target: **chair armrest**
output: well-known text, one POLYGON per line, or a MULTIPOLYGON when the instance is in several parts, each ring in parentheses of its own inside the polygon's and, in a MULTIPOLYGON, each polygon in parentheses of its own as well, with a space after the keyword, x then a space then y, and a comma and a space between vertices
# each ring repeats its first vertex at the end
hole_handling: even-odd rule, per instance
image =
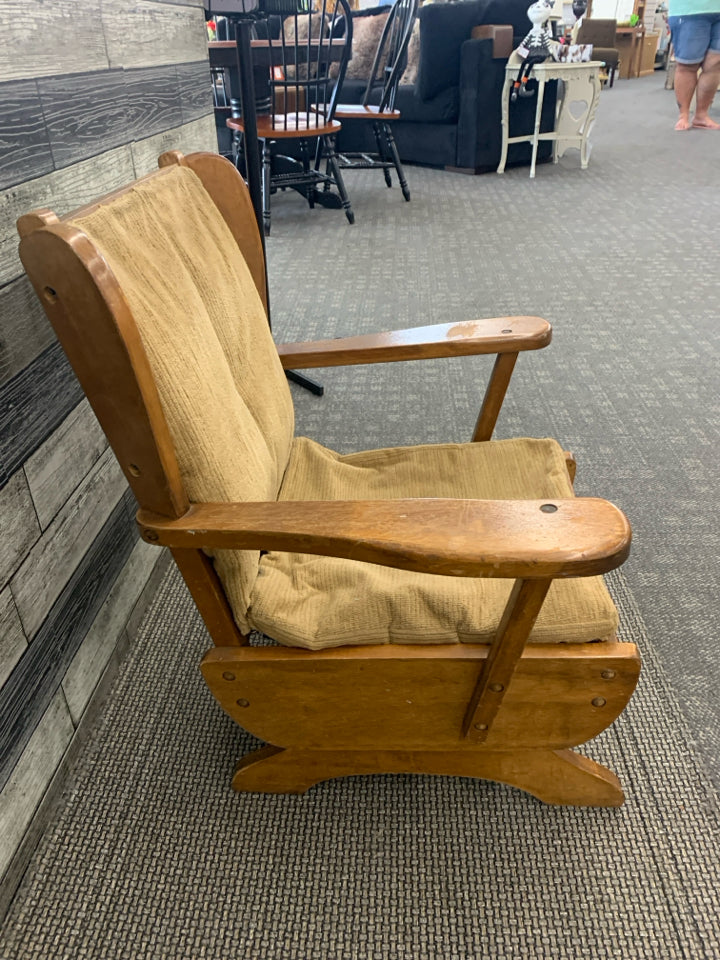
POLYGON ((365 501, 289 501, 285 502, 193 504, 183 518, 169 519, 141 509, 136 517, 144 541, 175 548, 276 550, 338 557, 398 568, 451 576, 539 579, 598 575, 623 564, 630 550, 631 530, 625 515, 610 502, 591 497, 552 500, 494 500, 420 499, 365 501))
POLYGON ((488 39, 492 40, 492 59, 508 59, 513 49, 513 29, 512 25, 485 24, 474 27, 471 33, 471 39, 488 39))
POLYGON ((352 365, 482 354, 515 353, 520 351, 541 349, 549 344, 551 339, 551 325, 541 318, 520 316, 435 325, 375 334, 321 341, 284 344, 278 346, 278 352, 283 366, 287 369, 352 365))

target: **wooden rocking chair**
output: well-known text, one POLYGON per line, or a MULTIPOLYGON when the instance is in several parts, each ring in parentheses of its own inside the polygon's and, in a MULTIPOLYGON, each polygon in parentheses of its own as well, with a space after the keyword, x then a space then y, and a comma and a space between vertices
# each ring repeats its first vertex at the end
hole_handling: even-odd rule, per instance
POLYGON ((616 611, 599 575, 623 563, 632 536, 624 515, 608 501, 573 497, 574 462, 553 440, 489 440, 519 351, 539 349, 550 343, 550 325, 532 316, 491 319, 276 348, 266 323, 264 266, 260 238, 245 185, 232 164, 215 154, 163 154, 160 171, 63 218, 39 210, 18 220, 23 264, 140 504, 138 522, 145 541, 170 548, 215 644, 200 665, 210 689, 231 718, 268 744, 240 760, 232 785, 242 791, 302 792, 323 779, 376 772, 408 772, 485 778, 517 786, 548 803, 613 806, 623 803, 616 775, 569 749, 597 735, 621 713, 633 692, 640 668, 636 647, 615 639, 616 611), (292 407, 283 369, 410 360, 470 354, 498 355, 471 443, 388 449, 341 456, 305 438, 293 438, 292 407), (251 645, 251 630, 260 630, 283 645, 251 645))

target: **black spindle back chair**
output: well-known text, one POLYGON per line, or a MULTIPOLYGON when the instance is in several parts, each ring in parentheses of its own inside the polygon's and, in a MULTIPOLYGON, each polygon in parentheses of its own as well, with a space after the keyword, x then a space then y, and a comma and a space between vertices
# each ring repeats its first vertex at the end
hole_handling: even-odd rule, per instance
MULTIPOLYGON (((336 157, 334 139, 342 126, 334 117, 337 92, 344 79, 352 41, 352 24, 348 0, 337 0, 331 10, 329 0, 321 0, 316 10, 306 2, 304 13, 302 0, 297 10, 282 19, 278 36, 269 42, 268 73, 269 113, 257 117, 258 137, 262 144, 263 176, 263 215, 265 234, 270 232, 270 196, 279 189, 292 188, 303 194, 312 208, 318 201, 327 206, 342 206, 350 223, 355 220, 336 157), (295 141, 294 157, 279 149, 279 145, 295 141), (341 35, 340 24, 349 24, 349 32, 341 35), (307 37, 301 37, 301 26, 307 26, 307 37), (337 194, 330 191, 333 186, 337 188, 337 194)), ((242 117, 228 120, 230 128, 244 132, 242 117)))
POLYGON ((361 122, 372 124, 377 149, 376 153, 342 151, 339 157, 339 166, 344 169, 361 168, 382 168, 388 188, 392 185, 390 170, 395 168, 405 201, 410 199, 410 193, 390 123, 400 118, 400 112, 394 108, 398 85, 407 64, 407 52, 418 9, 418 0, 396 0, 391 8, 377 48, 369 78, 361 104, 342 104, 336 108, 336 117, 342 122, 361 122), (377 100, 376 106, 370 100, 377 100))
POLYGON ((395 98, 400 79, 407 65, 407 51, 418 9, 418 0, 396 0, 391 9, 377 48, 369 80, 362 102, 364 106, 368 105, 378 85, 383 84, 379 107, 380 112, 394 110, 395 98))

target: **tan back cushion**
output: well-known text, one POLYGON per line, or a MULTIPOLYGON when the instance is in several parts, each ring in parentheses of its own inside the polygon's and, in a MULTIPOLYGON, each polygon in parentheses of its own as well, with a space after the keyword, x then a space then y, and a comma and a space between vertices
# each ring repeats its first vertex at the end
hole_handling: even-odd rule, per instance
MULTIPOLYGON (((248 268, 228 228, 197 176, 186 168, 176 167, 136 186, 122 196, 73 221, 98 247, 118 280, 136 322, 155 378, 188 495, 194 501, 228 502, 276 499, 289 457, 294 429, 292 404, 285 377, 268 326, 265 311, 248 268)), ((244 617, 260 557, 257 551, 217 551, 215 562, 241 629, 248 629, 244 617)))

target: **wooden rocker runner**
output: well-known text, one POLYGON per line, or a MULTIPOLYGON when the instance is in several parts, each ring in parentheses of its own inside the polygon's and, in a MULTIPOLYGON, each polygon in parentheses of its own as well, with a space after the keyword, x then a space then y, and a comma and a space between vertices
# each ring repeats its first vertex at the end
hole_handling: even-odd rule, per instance
POLYGON ((200 664, 208 685, 226 712, 268 745, 241 759, 232 784, 241 791, 301 792, 327 778, 379 772, 409 772, 486 778, 519 787, 548 803, 611 806, 623 803, 622 789, 613 773, 570 749, 600 733, 622 712, 635 687, 640 667, 636 646, 616 640, 617 614, 600 575, 622 564, 629 552, 631 531, 621 510, 601 499, 573 497, 574 462, 554 440, 490 440, 518 353, 549 344, 550 325, 534 317, 509 317, 447 324, 379 335, 275 347, 266 320, 264 267, 259 233, 243 180, 228 161, 212 154, 163 154, 159 171, 64 218, 40 210, 19 220, 22 261, 140 504, 138 520, 145 541, 170 548, 215 644, 200 664), (377 450, 341 456, 306 438, 295 438, 291 399, 282 369, 411 360, 471 354, 498 355, 471 442, 377 450), (278 641, 273 647, 249 644, 253 629, 278 641))

